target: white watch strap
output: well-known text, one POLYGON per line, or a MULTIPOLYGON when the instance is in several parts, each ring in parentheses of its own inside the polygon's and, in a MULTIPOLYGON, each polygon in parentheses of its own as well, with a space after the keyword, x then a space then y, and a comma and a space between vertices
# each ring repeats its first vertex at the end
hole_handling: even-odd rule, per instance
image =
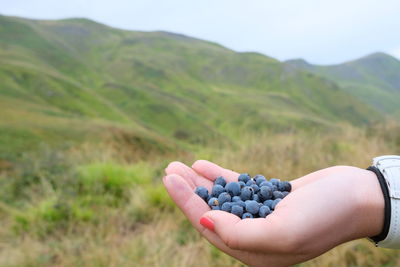
POLYGON ((384 177, 386 181, 388 188, 390 199, 391 207, 391 211, 390 224, 389 231, 387 237, 383 240, 377 243, 377 247, 394 248, 400 249, 400 156, 390 155, 373 158, 373 165, 378 168, 384 177))

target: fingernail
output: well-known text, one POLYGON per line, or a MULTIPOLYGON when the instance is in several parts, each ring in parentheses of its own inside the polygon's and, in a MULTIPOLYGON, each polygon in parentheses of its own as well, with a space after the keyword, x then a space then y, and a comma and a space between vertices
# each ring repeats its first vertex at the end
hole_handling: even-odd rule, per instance
POLYGON ((214 231, 214 222, 210 219, 206 217, 202 217, 200 220, 200 224, 208 229, 212 231, 214 231))

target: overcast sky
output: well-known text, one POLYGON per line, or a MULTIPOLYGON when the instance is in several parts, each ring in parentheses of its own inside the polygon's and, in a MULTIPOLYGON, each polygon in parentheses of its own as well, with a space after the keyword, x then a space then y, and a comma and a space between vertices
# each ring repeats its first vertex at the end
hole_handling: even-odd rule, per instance
POLYGON ((236 51, 257 51, 281 60, 296 58, 303 58, 312 63, 323 64, 333 64, 357 58, 376 51, 387 52, 400 58, 400 0, 273 0, 160 0, 24 0, 0 0, 0 14, 43 19, 55 19, 71 17, 83 17, 92 19, 114 27, 132 30, 142 30, 146 31, 163 30, 180 33, 199 38, 217 42, 236 51))

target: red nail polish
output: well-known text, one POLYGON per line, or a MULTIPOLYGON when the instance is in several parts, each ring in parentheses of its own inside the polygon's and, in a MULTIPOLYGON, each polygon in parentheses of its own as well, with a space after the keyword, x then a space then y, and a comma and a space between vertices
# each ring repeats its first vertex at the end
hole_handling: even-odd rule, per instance
POLYGON ((212 231, 214 231, 214 222, 210 219, 206 217, 202 217, 200 220, 200 224, 208 229, 212 231))

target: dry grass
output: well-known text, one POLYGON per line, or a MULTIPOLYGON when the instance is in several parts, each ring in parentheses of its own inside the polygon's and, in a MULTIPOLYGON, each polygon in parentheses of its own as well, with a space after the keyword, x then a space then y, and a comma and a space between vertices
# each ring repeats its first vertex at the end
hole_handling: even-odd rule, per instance
MULTIPOLYGON (((379 155, 395 153, 397 148, 393 140, 384 140, 384 137, 377 132, 372 136, 367 136, 367 130, 362 130, 348 126, 345 126, 340 134, 324 133, 295 133, 291 132, 280 134, 264 134, 260 136, 249 135, 244 137, 245 142, 243 142, 236 148, 215 151, 215 150, 206 150, 200 153, 200 157, 204 155, 206 158, 210 158, 219 164, 235 170, 239 172, 262 173, 271 177, 279 177, 283 179, 293 179, 313 171, 323 168, 335 165, 350 165, 362 167, 370 166, 372 157, 379 155)), ((399 136, 400 132, 396 131, 399 136)))

